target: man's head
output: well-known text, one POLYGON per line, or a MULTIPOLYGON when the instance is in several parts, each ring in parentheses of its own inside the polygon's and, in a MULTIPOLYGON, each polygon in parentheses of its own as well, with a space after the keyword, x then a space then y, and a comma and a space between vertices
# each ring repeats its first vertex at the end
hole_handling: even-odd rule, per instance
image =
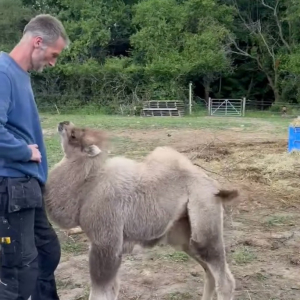
POLYGON ((31 19, 29 23, 25 27, 23 33, 23 37, 21 41, 21 45, 26 48, 25 51, 28 52, 29 58, 29 62, 28 69, 36 71, 41 72, 45 66, 54 66, 58 57, 64 48, 65 49, 69 44, 69 39, 64 28, 62 24, 59 20, 52 16, 47 14, 41 14, 31 19))

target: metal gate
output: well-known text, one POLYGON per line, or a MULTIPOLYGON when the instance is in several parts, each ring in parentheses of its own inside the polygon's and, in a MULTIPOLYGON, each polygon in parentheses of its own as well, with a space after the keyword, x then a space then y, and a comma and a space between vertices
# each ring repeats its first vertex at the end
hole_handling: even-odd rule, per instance
POLYGON ((245 108, 246 100, 245 98, 239 99, 215 99, 209 98, 208 109, 209 115, 212 116, 244 116, 245 114, 245 108))

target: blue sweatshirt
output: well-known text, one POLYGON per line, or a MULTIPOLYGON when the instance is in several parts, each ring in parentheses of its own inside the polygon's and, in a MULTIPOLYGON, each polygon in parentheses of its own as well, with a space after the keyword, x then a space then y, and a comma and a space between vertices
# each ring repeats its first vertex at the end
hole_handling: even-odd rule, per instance
POLYGON ((25 71, 6 53, 0 51, 0 176, 9 177, 17 177, 32 176, 39 180, 41 184, 45 184, 47 179, 48 167, 46 153, 40 121, 31 85, 31 81, 29 73, 25 71), (27 147, 30 144, 37 144, 42 156, 42 163, 30 161, 32 154, 31 149, 27 147))

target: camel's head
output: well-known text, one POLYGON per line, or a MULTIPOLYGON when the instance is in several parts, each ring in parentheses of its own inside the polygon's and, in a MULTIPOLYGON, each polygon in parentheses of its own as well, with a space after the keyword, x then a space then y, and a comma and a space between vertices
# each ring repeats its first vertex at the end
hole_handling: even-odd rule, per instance
POLYGON ((100 155, 101 153, 106 152, 105 148, 107 140, 105 135, 103 131, 95 129, 87 128, 77 127, 71 122, 67 121, 59 122, 57 129, 59 134, 61 138, 61 145, 66 157, 70 158, 83 157, 87 157, 92 158, 100 155))

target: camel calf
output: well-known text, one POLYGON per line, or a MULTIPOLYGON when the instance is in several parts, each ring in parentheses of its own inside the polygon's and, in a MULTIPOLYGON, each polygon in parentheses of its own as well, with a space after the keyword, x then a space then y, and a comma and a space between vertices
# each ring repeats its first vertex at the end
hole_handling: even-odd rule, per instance
POLYGON ((108 138, 104 132, 96 129, 76 127, 73 123, 66 121, 58 124, 58 132, 60 136, 64 157, 50 172, 45 192, 45 202, 50 219, 63 229, 69 230, 76 227, 82 228, 91 243, 89 254, 89 266, 91 282, 91 289, 89 300, 117 300, 119 292, 119 283, 118 276, 123 253, 132 252, 134 245, 138 244, 144 247, 153 247, 163 240, 174 247, 183 250, 192 257, 204 268, 206 276, 202 300, 212 300, 215 290, 219 300, 233 300, 235 281, 226 261, 223 237, 223 203, 239 196, 236 190, 224 190, 186 157, 170 147, 158 147, 140 162, 123 157, 108 158, 107 152, 108 138))

